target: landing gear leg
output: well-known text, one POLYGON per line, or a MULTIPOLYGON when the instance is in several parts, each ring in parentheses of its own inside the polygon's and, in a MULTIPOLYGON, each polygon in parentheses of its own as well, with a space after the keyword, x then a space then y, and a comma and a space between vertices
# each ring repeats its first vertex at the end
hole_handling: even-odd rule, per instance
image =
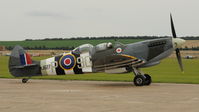
POLYGON ((138 86, 150 85, 152 81, 150 75, 146 74, 145 74, 137 68, 133 68, 133 73, 135 74, 134 83, 137 87, 138 86))
POLYGON ((22 81, 22 83, 27 83, 29 79, 30 78, 23 78, 22 81))

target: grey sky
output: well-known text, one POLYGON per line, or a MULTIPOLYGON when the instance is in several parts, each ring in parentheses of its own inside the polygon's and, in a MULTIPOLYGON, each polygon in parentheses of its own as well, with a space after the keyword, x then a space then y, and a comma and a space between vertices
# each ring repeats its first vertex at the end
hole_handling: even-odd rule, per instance
POLYGON ((160 36, 171 35, 169 17, 169 13, 172 12, 177 34, 179 36, 199 36, 199 0, 0 0, 0 40, 23 40, 29 38, 35 39, 44 38, 62 38, 73 37, 96 36, 119 36, 156 35, 160 36))

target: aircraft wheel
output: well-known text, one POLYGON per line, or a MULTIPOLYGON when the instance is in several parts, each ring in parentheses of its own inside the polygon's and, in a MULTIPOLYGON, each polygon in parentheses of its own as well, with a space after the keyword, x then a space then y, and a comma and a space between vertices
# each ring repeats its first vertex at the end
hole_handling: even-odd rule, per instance
POLYGON ((28 83, 26 82, 30 79, 24 78, 22 79, 22 83, 28 83))
POLYGON ((137 86, 143 86, 145 83, 145 76, 141 75, 136 75, 134 79, 134 84, 137 86))
POLYGON ((147 74, 144 74, 145 78, 145 85, 150 85, 152 81, 151 76, 147 74))

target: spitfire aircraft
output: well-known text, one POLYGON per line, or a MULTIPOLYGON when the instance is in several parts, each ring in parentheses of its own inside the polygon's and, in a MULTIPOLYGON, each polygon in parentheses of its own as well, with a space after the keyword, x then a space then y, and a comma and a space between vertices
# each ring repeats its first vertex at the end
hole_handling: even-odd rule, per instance
POLYGON ((95 46, 89 44, 85 44, 78 47, 68 53, 64 53, 54 57, 39 61, 32 60, 29 54, 25 52, 23 48, 19 46, 15 46, 15 47, 12 51, 9 61, 9 70, 12 75, 16 77, 27 77, 22 79, 22 83, 26 83, 30 77, 35 76, 56 75, 77 74, 102 72, 109 73, 126 73, 133 72, 135 76, 133 81, 136 86, 150 85, 152 80, 150 75, 143 73, 140 68, 153 66, 159 64, 161 60, 167 57, 172 54, 173 50, 175 50, 179 65, 181 70, 183 71, 183 67, 179 47, 186 41, 180 38, 177 38, 172 18, 170 14, 171 28, 173 37, 148 40, 143 41, 135 43, 128 44, 124 44, 117 42, 113 44, 109 42, 107 43, 102 43, 95 46))

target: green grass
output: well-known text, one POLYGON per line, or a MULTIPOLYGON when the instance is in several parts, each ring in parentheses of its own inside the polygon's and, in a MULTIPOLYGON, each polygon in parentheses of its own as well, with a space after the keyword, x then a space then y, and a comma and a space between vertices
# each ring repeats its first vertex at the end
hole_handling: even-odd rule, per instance
MULTIPOLYGON (((23 47, 33 47, 38 46, 36 47, 42 46, 40 47, 44 46, 48 48, 63 47, 70 47, 68 46, 73 47, 71 46, 76 47, 83 44, 89 43, 93 45, 96 45, 100 43, 107 42, 113 42, 114 44, 114 40, 112 39, 105 39, 101 40, 48 40, 42 41, 38 40, 30 41, 0 41, 0 46, 2 45, 7 47, 10 46, 21 45, 23 47)), ((137 42, 143 40, 141 39, 118 39, 118 41, 125 44, 137 42)))
MULTIPOLYGON (((193 59, 187 60, 189 59, 183 59, 184 69, 185 67, 185 71, 184 73, 180 72, 180 70, 176 59, 172 58, 168 58, 164 60, 163 59, 162 63, 156 66, 147 68, 143 68, 142 70, 146 73, 151 75, 153 79, 153 82, 166 83, 188 83, 199 84, 199 68, 198 70, 199 64, 199 59, 193 59)), ((87 80, 106 81, 132 81, 134 75, 131 74, 133 73, 123 74, 115 74, 97 73, 93 73, 89 74, 77 75, 72 75, 54 76, 50 76, 32 77, 35 79, 47 79, 66 80, 87 80)), ((4 56, 0 56, 0 78, 15 78, 11 76, 8 71, 8 57, 4 56)), ((38 57, 33 59, 39 60, 47 57, 38 57)))

